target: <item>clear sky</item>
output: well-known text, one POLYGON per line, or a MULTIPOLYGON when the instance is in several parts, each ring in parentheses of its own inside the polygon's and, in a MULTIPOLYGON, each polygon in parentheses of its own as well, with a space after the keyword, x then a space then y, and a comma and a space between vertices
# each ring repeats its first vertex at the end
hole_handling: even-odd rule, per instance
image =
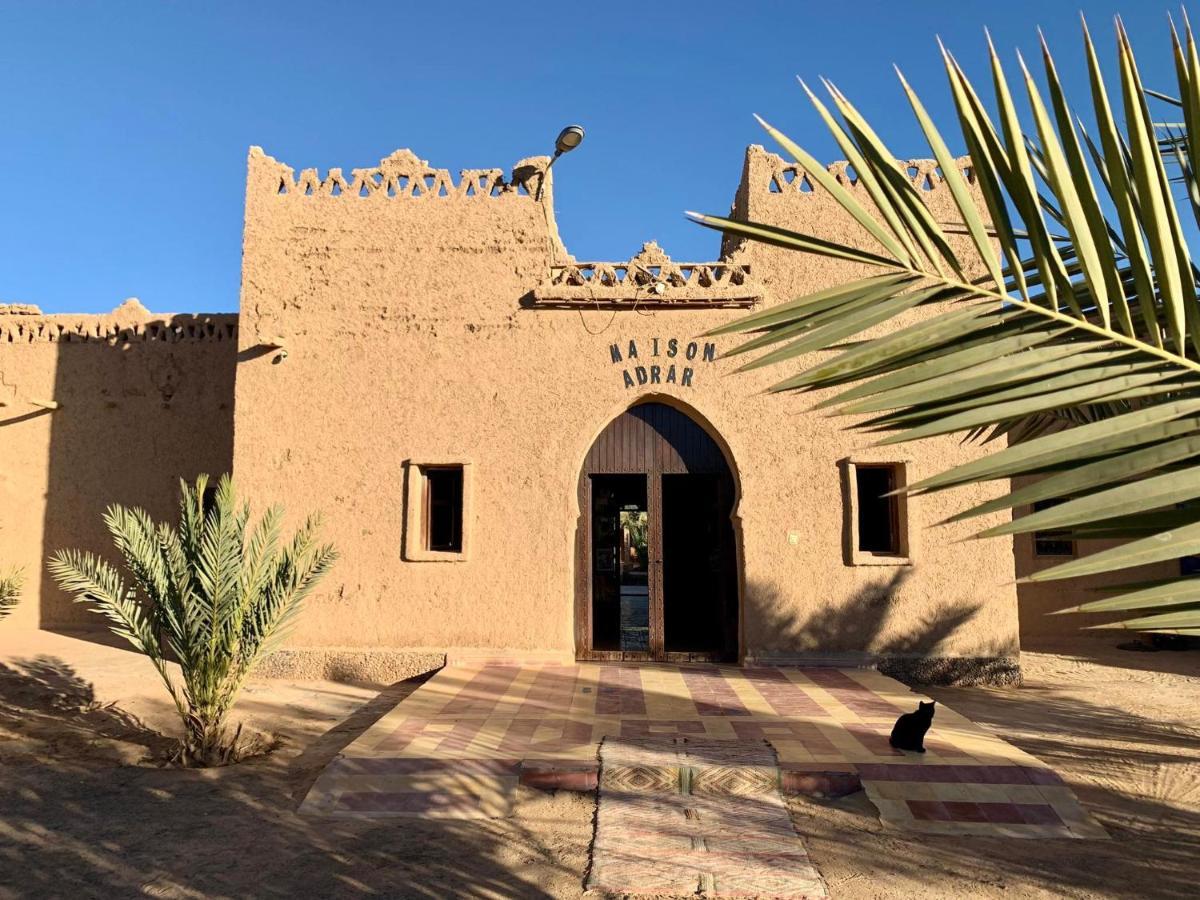
POLYGON ((1043 27, 1077 107, 1088 102, 1077 18, 1082 6, 1113 74, 1112 16, 1124 15, 1148 86, 1173 90, 1166 4, 1153 0, 1106 2, 932 0, 743 2, 461 2, 165 2, 0 0, 0 302, 31 302, 50 312, 104 312, 133 295, 155 311, 225 311, 237 309, 246 149, 254 143, 296 169, 368 166, 403 146, 440 168, 510 167, 518 158, 548 152, 561 125, 578 122, 587 128, 586 143, 556 166, 556 214, 567 248, 580 260, 626 260, 645 240, 656 239, 679 261, 716 257, 719 237, 684 220, 683 209, 725 213, 732 201, 746 144, 767 142, 750 114, 761 113, 823 159, 837 156, 794 78, 830 77, 871 118, 898 156, 928 156, 890 67, 899 64, 947 131, 952 123, 935 38, 939 33, 982 88, 986 86, 984 27, 989 27, 1013 74, 1016 48, 1037 61, 1037 25, 1043 27))

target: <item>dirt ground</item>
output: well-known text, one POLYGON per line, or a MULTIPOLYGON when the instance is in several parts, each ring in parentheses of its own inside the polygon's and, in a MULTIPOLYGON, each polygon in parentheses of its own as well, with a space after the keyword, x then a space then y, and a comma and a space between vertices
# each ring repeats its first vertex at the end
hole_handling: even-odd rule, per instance
MULTIPOLYGON (((251 726, 278 735, 282 745, 269 756, 223 770, 187 771, 158 768, 149 759, 167 747, 158 730, 174 730, 173 714, 148 663, 130 652, 67 636, 8 632, 0 626, 0 898, 40 897, 576 897, 581 895, 595 804, 592 795, 522 791, 513 817, 503 820, 317 820, 298 817, 295 809, 325 763, 416 686, 259 681, 249 684, 237 711, 251 726)), ((883 829, 862 794, 831 803, 793 801, 794 822, 835 898, 982 897, 1196 897, 1200 856, 1200 651, 1141 653, 1113 649, 1114 639, 1081 639, 1070 646, 1024 653, 1026 684, 1022 689, 932 689, 932 695, 1054 766, 1113 835, 1110 841, 991 839, 909 835, 883 829)))

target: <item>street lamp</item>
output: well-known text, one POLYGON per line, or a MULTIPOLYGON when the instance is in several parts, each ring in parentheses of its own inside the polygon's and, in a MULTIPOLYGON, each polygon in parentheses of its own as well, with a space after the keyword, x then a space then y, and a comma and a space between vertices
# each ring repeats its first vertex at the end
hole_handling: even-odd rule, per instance
POLYGON ((540 202, 542 195, 543 187, 550 168, 560 156, 578 147, 583 141, 585 134, 583 127, 578 125, 569 125, 561 130, 555 142, 555 152, 539 184, 535 200, 540 202))

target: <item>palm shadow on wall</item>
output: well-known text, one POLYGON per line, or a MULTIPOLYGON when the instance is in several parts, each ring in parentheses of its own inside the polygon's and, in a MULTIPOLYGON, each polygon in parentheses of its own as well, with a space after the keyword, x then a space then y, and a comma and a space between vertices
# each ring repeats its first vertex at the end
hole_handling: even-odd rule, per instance
POLYGON ((747 580, 745 592, 745 621, 761 623, 761 634, 767 635, 776 647, 831 654, 867 651, 880 656, 935 655, 940 646, 974 618, 983 604, 959 602, 922 615, 915 622, 898 632, 889 634, 893 612, 893 599, 912 572, 912 568, 899 568, 889 576, 882 577, 860 589, 844 602, 827 606, 808 616, 802 616, 788 609, 783 590, 778 584, 761 580, 747 580))

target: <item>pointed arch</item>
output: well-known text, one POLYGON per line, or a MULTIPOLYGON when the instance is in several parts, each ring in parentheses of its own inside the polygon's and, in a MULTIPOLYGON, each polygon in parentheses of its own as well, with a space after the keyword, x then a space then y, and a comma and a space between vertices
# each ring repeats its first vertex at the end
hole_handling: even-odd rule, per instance
POLYGON ((575 546, 575 633, 577 656, 595 659, 739 659, 741 654, 741 533, 736 514, 741 487, 728 445, 704 417, 678 398, 647 394, 617 413, 594 436, 581 461, 576 495, 578 513, 575 546), (628 546, 631 516, 647 521, 646 536, 635 552, 628 546), (644 595, 647 609, 644 616, 639 605, 644 595), (638 558, 645 557, 644 572, 639 567, 638 558))

